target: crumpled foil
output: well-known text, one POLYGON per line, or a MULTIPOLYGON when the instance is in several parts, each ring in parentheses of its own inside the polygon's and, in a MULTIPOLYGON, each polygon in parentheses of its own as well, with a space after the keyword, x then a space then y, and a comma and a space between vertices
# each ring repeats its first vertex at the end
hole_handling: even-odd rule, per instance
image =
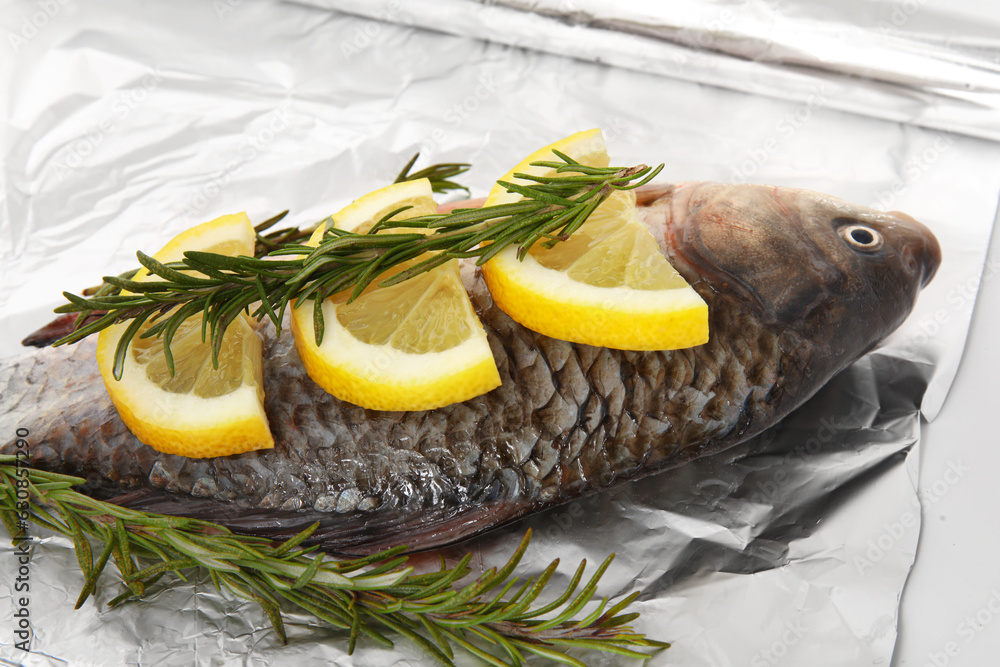
POLYGON ((602 0, 382 0, 298 0, 306 3, 396 22, 499 42, 716 86, 803 102, 813 97, 818 83, 823 85, 825 106, 876 117, 998 140, 1000 136, 1000 60, 998 56, 999 13, 979 3, 942 0, 804 2, 783 3, 772 0, 649 0, 625 3, 602 0))
MULTIPOLYGON (((183 1, 143 8, 122 0, 1 1, 0 23, 12 56, 0 60, 0 99, 4 99, 0 181, 0 356, 22 354, 18 340, 50 319, 63 289, 77 290, 135 265, 135 249, 153 250, 182 229, 224 213, 246 210, 255 223, 289 207, 291 224, 311 223, 391 179, 416 150, 422 164, 468 160, 475 168, 463 178, 477 196, 528 152, 576 130, 603 126, 614 163, 666 162, 660 181, 705 179, 770 183, 820 190, 876 207, 906 211, 935 230, 946 261, 907 322, 878 349, 845 371, 779 426, 734 449, 526 519, 442 552, 450 559, 471 549, 477 569, 503 562, 529 526, 536 534, 518 575, 536 574, 556 556, 564 563, 551 588, 564 586, 579 558, 594 565, 616 551, 599 593, 618 596, 640 589, 638 630, 674 644, 649 665, 887 665, 894 647, 899 597, 915 555, 920 519, 916 480, 921 418, 934 419, 957 372, 1000 191, 1000 157, 995 122, 983 113, 992 79, 977 82, 958 103, 963 80, 952 68, 972 47, 933 34, 880 33, 858 4, 840 3, 835 17, 810 4, 784 13, 765 3, 744 3, 774 12, 775 24, 804 17, 819 31, 827 21, 854 26, 878 53, 894 52, 901 42, 941 68, 938 81, 885 61, 869 81, 842 63, 858 60, 850 40, 831 52, 827 41, 800 40, 797 60, 776 49, 766 63, 705 51, 706 71, 667 72, 643 39, 606 21, 599 27, 614 44, 595 38, 585 58, 565 47, 552 8, 577 12, 560 23, 589 36, 573 16, 615 16, 611 2, 533 3, 535 14, 511 3, 450 2, 456 14, 433 13, 431 28, 546 49, 550 54, 396 23, 437 3, 387 3, 377 20, 272 0, 183 1), (616 63, 616 49, 632 50, 629 63, 616 63), (811 74, 802 62, 829 63, 811 74), (892 104, 910 98, 909 115, 892 104)), ((69 540, 36 530, 30 573, 33 640, 28 654, 14 647, 12 547, 0 544, 0 660, 3 664, 136 665, 428 665, 432 662, 402 638, 391 651, 363 643, 348 657, 346 636, 293 612, 287 622, 290 644, 282 647, 255 605, 219 596, 204 578, 166 588, 140 602, 110 611, 105 604, 120 591, 112 574, 103 576, 96 601, 71 609, 83 582, 69 540)), ((998 43, 974 32, 977 53, 985 60, 998 43)), ((580 654, 592 665, 623 665, 618 656, 580 654)), ((337 2, 338 9, 371 13, 370 4, 337 2)), ((785 32, 764 33, 777 44, 785 32)))

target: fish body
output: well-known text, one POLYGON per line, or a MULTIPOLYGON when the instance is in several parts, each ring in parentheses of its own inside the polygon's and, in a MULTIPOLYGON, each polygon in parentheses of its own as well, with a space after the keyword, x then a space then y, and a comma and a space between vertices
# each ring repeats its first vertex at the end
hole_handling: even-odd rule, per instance
POLYGON ((92 340, 67 348, 45 349, 6 362, 0 369, 0 432, 8 439, 0 451, 12 452, 15 428, 28 428, 32 465, 87 478, 89 491, 132 507, 209 519, 246 531, 285 537, 319 519, 316 541, 331 552, 364 553, 398 543, 421 549, 447 544, 526 515, 731 447, 770 427, 811 396, 835 374, 876 345, 903 321, 940 262, 940 249, 931 232, 908 216, 862 208, 830 196, 794 189, 706 182, 651 187, 640 192, 641 213, 673 265, 709 304, 711 340, 703 346, 676 351, 632 352, 568 343, 535 333, 514 322, 494 304, 478 272, 468 271, 470 296, 487 332, 503 385, 465 403, 425 412, 378 412, 337 400, 312 382, 302 367, 290 335, 263 328, 265 404, 276 448, 209 460, 165 455, 139 443, 120 421, 98 376, 92 340))

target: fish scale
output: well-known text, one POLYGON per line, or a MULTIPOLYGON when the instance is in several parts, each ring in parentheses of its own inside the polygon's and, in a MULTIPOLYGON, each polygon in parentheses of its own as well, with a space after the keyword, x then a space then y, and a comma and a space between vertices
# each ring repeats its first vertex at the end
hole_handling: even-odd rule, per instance
POLYGON ((579 345, 546 337, 518 325, 495 305, 478 271, 467 281, 474 308, 483 321, 503 384, 498 389, 460 404, 425 412, 378 412, 345 403, 324 392, 306 375, 288 332, 277 338, 269 324, 262 326, 265 406, 275 440, 274 449, 211 459, 191 459, 159 453, 137 442, 117 416, 97 373, 93 341, 31 354, 0 364, 0 432, 12 434, 17 426, 30 428, 34 466, 87 477, 90 491, 129 506, 216 520, 240 530, 283 537, 319 519, 318 542, 331 551, 362 553, 400 542, 422 549, 442 545, 534 512, 736 445, 772 425, 818 390, 830 377, 880 341, 901 322, 940 261, 940 251, 930 232, 908 217, 864 209, 825 195, 789 189, 699 183, 664 186, 640 194, 641 211, 676 270, 703 296, 711 312, 708 344, 677 351, 633 352, 579 345), (887 238, 883 255, 866 257, 836 233, 843 220, 866 225, 887 238))

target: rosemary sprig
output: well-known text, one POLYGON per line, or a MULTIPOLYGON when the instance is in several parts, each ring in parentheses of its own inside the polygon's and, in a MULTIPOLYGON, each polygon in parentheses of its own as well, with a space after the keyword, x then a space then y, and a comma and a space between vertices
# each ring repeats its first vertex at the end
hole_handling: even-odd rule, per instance
MULTIPOLYGON (((450 180, 468 171, 471 165, 464 163, 442 163, 433 165, 414 173, 409 172, 421 154, 417 152, 408 162, 397 176, 393 182, 397 183, 428 178, 434 192, 443 193, 453 190, 463 190, 468 193, 468 188, 450 180)), ((255 226, 256 238, 255 257, 263 257, 273 250, 287 244, 299 242, 309 238, 322 221, 309 226, 284 228, 264 234, 288 215, 289 211, 285 210, 255 226)), ((120 294, 121 288, 106 282, 98 286, 87 288, 82 291, 83 296, 108 296, 120 294)), ((123 279, 131 279, 139 269, 133 269, 117 276, 123 279)), ((74 328, 78 327, 86 315, 82 314, 74 328)))
POLYGON ((287 243, 260 258, 226 256, 188 250, 183 260, 165 265, 140 252, 136 255, 143 266, 163 280, 138 283, 121 277, 104 277, 104 283, 133 294, 95 295, 88 298, 64 292, 69 303, 57 308, 56 313, 105 313, 96 320, 81 325, 54 345, 72 343, 121 321, 133 320, 118 342, 113 375, 120 379, 128 346, 135 336, 162 336, 168 365, 173 373, 173 363, 169 350, 172 335, 186 318, 202 314, 216 363, 224 332, 235 317, 259 303, 251 314, 259 320, 270 318, 279 330, 287 306, 297 307, 314 297, 315 342, 321 344, 324 331, 321 304, 326 296, 350 289, 352 301, 370 285, 394 285, 455 258, 476 258, 480 265, 510 245, 517 245, 521 258, 537 241, 548 247, 569 237, 613 191, 637 188, 656 177, 663 165, 654 169, 646 166, 597 168, 582 165, 562 153, 556 153, 561 161, 532 163, 556 170, 557 176, 515 175, 532 183, 523 185, 499 181, 507 190, 523 196, 519 202, 393 221, 394 211, 363 235, 329 227, 318 247, 287 243), (413 262, 408 268, 380 281, 380 277, 394 267, 413 262))
POLYGON ((447 163, 437 164, 414 173, 409 172, 419 157, 419 153, 416 153, 396 177, 394 183, 416 180, 427 178, 430 182, 433 191, 437 193, 443 193, 453 190, 462 190, 469 194, 469 188, 449 180, 466 172, 472 166, 467 163, 447 163))
POLYGON ((417 574, 399 546, 364 558, 336 560, 304 545, 318 523, 281 545, 264 538, 239 535, 218 524, 193 519, 140 512, 105 503, 71 490, 84 479, 24 467, 14 456, 0 455, 0 517, 14 541, 24 538, 19 527, 26 488, 31 522, 72 538, 85 581, 75 606, 79 609, 96 591, 97 583, 108 562, 114 560, 125 589, 109 603, 112 608, 147 595, 169 573, 185 581, 194 571, 206 571, 217 589, 260 604, 282 642, 286 641, 281 611, 296 607, 347 633, 348 651, 352 653, 360 637, 392 648, 389 630, 410 640, 443 665, 453 665, 455 646, 465 650, 490 665, 521 665, 527 654, 537 654, 563 663, 583 667, 582 662, 564 652, 574 648, 591 649, 644 660, 652 655, 638 649, 663 649, 670 645, 649 638, 628 627, 638 613, 621 613, 639 596, 638 591, 611 605, 605 597, 582 619, 576 616, 593 601, 597 585, 613 556, 605 560, 581 589, 585 561, 579 565, 567 589, 555 600, 542 606, 534 606, 559 564, 555 560, 539 575, 522 582, 511 576, 528 546, 530 530, 505 566, 489 570, 460 588, 455 584, 470 574, 471 553, 450 568, 443 561, 439 570, 417 574))

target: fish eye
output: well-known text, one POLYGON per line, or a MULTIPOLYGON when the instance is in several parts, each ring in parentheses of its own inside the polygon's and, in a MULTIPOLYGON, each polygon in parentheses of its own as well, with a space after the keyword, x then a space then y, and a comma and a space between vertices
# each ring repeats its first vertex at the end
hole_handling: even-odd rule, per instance
POLYGON ((879 232, 869 227, 858 224, 852 224, 841 227, 838 232, 848 245, 854 249, 863 252, 874 252, 880 249, 883 244, 883 237, 879 232))

